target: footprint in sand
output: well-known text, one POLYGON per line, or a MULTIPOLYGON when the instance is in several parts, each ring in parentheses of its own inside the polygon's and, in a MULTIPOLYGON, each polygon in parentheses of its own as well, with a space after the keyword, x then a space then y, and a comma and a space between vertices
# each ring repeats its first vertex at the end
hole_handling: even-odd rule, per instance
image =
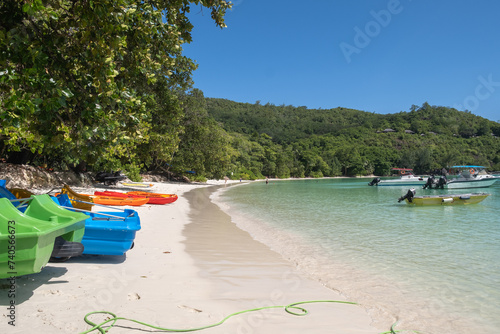
POLYGON ((51 295, 59 295, 62 293, 58 290, 41 290, 39 293, 42 295, 46 296, 51 295))
POLYGON ((140 295, 139 295, 136 293, 129 293, 128 296, 128 300, 139 300, 141 298, 140 295))
POLYGON ((90 270, 97 270, 101 268, 100 266, 94 266, 90 265, 92 266, 87 266, 87 269, 90 270))
POLYGON ((198 313, 202 312, 202 310, 194 308, 184 305, 178 305, 177 307, 179 308, 188 310, 190 312, 194 313, 198 313))

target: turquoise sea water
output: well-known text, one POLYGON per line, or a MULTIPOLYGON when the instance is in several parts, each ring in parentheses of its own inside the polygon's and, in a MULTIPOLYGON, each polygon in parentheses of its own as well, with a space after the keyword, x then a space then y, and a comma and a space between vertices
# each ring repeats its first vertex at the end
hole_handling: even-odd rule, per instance
POLYGON ((407 192, 407 187, 371 187, 366 184, 372 179, 321 179, 316 180, 272 181, 267 185, 263 182, 230 187, 215 195, 214 199, 236 224, 295 264, 298 268, 327 286, 340 292, 350 300, 362 304, 380 328, 386 328, 397 320, 399 328, 419 330, 425 333, 500 333, 500 182, 489 188, 466 190, 423 190, 417 187, 417 195, 447 193, 486 192, 492 195, 476 205, 458 206, 415 207, 396 200, 407 192))

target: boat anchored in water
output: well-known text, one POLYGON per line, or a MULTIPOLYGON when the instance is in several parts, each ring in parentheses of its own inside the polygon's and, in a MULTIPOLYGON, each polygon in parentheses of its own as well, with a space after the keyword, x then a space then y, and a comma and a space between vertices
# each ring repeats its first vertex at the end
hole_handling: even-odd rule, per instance
POLYGON ((415 205, 419 206, 430 205, 462 205, 475 204, 481 202, 486 198, 491 195, 487 193, 477 193, 455 194, 434 195, 420 196, 415 196, 416 190, 412 188, 408 190, 407 194, 399 198, 398 202, 405 200, 407 204, 415 205))
POLYGON ((477 188, 488 187, 494 184, 500 178, 486 173, 486 167, 473 165, 462 165, 460 166, 452 166, 452 168, 460 171, 457 177, 449 180, 444 175, 437 179, 432 176, 427 179, 427 181, 423 187, 423 189, 429 188, 430 189, 456 189, 477 188))
POLYGON ((414 186, 425 185, 427 181, 427 177, 413 175, 413 169, 405 168, 392 168, 391 170, 398 172, 399 178, 387 179, 382 180, 378 177, 374 178, 368 185, 373 186, 414 186))

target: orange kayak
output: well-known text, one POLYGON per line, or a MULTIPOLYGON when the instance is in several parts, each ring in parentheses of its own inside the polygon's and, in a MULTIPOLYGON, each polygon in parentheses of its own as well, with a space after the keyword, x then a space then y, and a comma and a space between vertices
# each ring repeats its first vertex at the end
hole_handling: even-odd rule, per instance
POLYGON ((144 194, 138 194, 126 193, 111 191, 96 191, 93 195, 102 196, 108 196, 124 198, 148 198, 148 204, 157 204, 161 205, 171 203, 177 199, 177 195, 174 195, 167 197, 163 196, 159 196, 154 194, 150 196, 150 193, 144 192, 144 194), (175 200, 173 197, 175 196, 175 200))
POLYGON ((97 196, 93 195, 81 194, 77 193, 68 186, 66 184, 62 189, 62 193, 67 194, 71 201, 74 207, 86 210, 91 210, 93 204, 86 204, 80 202, 89 202, 104 205, 123 206, 127 205, 132 206, 139 206, 147 203, 148 202, 147 198, 123 198, 108 196, 97 196))
POLYGON ((143 198, 137 197, 138 198, 129 197, 125 198, 117 197, 105 196, 101 196, 91 195, 92 198, 94 203, 103 205, 122 206, 128 205, 129 206, 140 206, 145 204, 149 202, 147 198, 143 198))
POLYGON ((166 204, 167 203, 170 203, 175 202, 178 198, 179 197, 175 194, 166 194, 156 193, 152 193, 141 191, 133 191, 125 193, 127 194, 139 196, 145 196, 149 198, 162 198, 167 200, 166 204))

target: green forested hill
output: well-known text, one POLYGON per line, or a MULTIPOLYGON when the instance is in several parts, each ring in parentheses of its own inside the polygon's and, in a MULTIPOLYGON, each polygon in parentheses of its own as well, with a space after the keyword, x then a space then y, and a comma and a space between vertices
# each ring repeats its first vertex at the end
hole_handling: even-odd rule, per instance
POLYGON ((357 128, 372 128, 381 124, 384 120, 383 115, 371 114, 356 110, 344 108, 340 108, 325 110, 311 110, 304 107, 282 106, 239 103, 221 99, 207 99, 207 107, 209 114, 222 124, 226 131, 250 134, 254 132, 265 133, 273 138, 277 143, 287 143, 306 138, 311 135, 340 134, 350 129, 357 128))
POLYGON ((422 134, 429 132, 447 135, 457 135, 467 138, 476 135, 491 134, 500 131, 500 124, 490 121, 467 112, 462 112, 451 108, 431 106, 426 103, 421 107, 413 106, 411 111, 385 115, 372 113, 340 107, 332 109, 308 109, 304 107, 282 106, 241 103, 221 99, 207 98, 207 109, 210 115, 222 124, 226 131, 250 134, 254 131, 271 135, 278 143, 307 137, 312 134, 321 135, 329 134, 334 135, 352 133, 352 129, 362 130, 367 129, 383 130, 389 128, 399 131, 409 130, 422 134))
POLYGON ((206 107, 209 115, 215 119, 232 138, 231 145, 236 152, 230 162, 233 175, 245 170, 250 176, 300 177, 311 176, 367 175, 372 174, 387 175, 392 167, 414 168, 417 173, 425 173, 456 164, 479 164, 487 166, 492 170, 500 170, 500 124, 469 113, 445 107, 434 106, 424 103, 421 107, 412 106, 410 111, 384 115, 345 108, 323 109, 308 109, 304 107, 282 106, 241 103, 222 99, 206 98, 206 107))

